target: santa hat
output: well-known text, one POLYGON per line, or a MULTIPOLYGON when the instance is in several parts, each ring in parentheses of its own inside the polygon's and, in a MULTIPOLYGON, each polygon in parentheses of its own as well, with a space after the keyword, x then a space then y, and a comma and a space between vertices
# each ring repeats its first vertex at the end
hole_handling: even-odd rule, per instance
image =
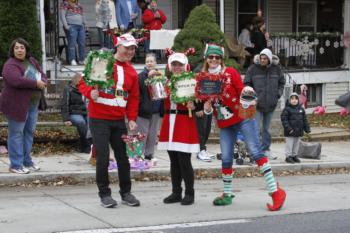
POLYGON ((190 70, 190 65, 189 67, 187 55, 192 55, 195 53, 195 49, 193 48, 189 48, 186 52, 182 53, 178 52, 175 52, 169 49, 166 50, 166 54, 168 55, 168 66, 170 70, 171 68, 171 62, 172 64, 175 60, 176 61, 182 64, 186 67, 186 70, 190 70))
POLYGON ((218 55, 222 57, 224 57, 224 48, 215 44, 206 44, 206 47, 204 53, 204 58, 206 58, 210 55, 218 55))
POLYGON ((115 47, 117 47, 121 45, 126 46, 124 47, 134 46, 138 47, 137 42, 138 44, 137 40, 131 35, 132 34, 126 33, 118 37, 116 37, 112 32, 111 34, 113 39, 113 43, 115 47))

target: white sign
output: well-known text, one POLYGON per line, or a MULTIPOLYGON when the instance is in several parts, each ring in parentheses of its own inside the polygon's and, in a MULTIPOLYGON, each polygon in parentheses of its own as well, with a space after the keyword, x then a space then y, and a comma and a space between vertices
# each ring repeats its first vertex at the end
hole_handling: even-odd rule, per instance
POLYGON ((181 29, 177 29, 175 30, 151 30, 150 33, 150 49, 163 49, 170 48, 173 46, 175 37, 178 33, 180 30, 181 29))
POLYGON ((176 90, 177 88, 176 96, 180 98, 183 97, 190 97, 195 96, 196 79, 187 79, 185 80, 181 80, 176 82, 176 90))

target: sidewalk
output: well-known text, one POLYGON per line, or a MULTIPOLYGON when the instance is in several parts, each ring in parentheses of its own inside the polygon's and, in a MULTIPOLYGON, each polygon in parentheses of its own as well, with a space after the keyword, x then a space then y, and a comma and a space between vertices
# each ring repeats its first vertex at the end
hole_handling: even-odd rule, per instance
MULTIPOLYGON (((0 184, 10 184, 30 182, 37 180, 44 181, 52 181, 58 178, 68 177, 80 182, 95 180, 95 168, 88 163, 89 155, 80 153, 72 153, 74 154, 53 155, 42 157, 34 157, 34 161, 41 167, 40 171, 24 175, 8 173, 9 161, 7 157, 0 157, 0 184)), ((284 143, 273 143, 271 149, 273 155, 279 157, 275 160, 271 160, 270 162, 274 170, 292 170, 328 168, 343 167, 350 167, 350 141, 337 141, 335 142, 322 142, 322 153, 321 160, 301 159, 303 161, 299 164, 286 164, 284 161, 285 157, 284 152, 284 143)), ((156 166, 144 171, 146 173, 150 173, 158 175, 169 176, 169 166, 170 164, 168 155, 166 151, 156 151, 155 156, 158 160, 156 166)), ((221 167, 221 160, 216 159, 211 162, 199 161, 193 153, 192 160, 194 169, 197 170, 201 169, 211 171, 209 170, 218 171, 221 167)), ((338 131, 330 132, 325 129, 313 129, 314 133, 311 137, 315 139, 317 134, 323 134, 324 137, 338 131)), ((208 151, 215 154, 220 152, 220 147, 217 143, 207 144, 208 151)), ((234 164, 235 169, 240 170, 251 170, 253 165, 238 165, 234 164)), ((132 172, 132 176, 140 175, 142 172, 137 170, 132 172)), ((112 170, 111 173, 116 173, 116 170, 112 170)))

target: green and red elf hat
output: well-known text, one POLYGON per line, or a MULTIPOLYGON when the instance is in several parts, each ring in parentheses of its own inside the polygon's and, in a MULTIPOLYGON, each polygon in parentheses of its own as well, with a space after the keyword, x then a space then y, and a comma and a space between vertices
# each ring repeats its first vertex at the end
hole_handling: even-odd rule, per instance
POLYGON ((218 45, 211 43, 207 43, 204 51, 204 58, 206 58, 210 55, 218 55, 222 57, 223 59, 224 55, 224 48, 218 45))

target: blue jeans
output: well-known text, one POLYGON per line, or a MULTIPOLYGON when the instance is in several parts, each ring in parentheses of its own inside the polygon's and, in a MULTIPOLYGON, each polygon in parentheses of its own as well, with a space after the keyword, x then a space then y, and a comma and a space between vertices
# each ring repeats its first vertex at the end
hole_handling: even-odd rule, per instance
POLYGON ((30 154, 32 149, 33 140, 33 136, 36 126, 38 114, 38 105, 30 105, 26 118, 24 122, 19 122, 9 118, 7 118, 8 122, 8 136, 7 143, 10 162, 10 168, 18 169, 24 166, 28 167, 34 165, 30 154))
POLYGON ((271 136, 269 132, 270 125, 272 118, 274 112, 263 112, 257 111, 255 117, 256 121, 258 124, 258 128, 260 129, 261 133, 261 149, 263 152, 268 151, 270 150, 271 140, 271 136), (262 124, 261 126, 261 122, 262 120, 262 124))
POLYGON ((222 155, 222 168, 231 168, 233 163, 234 144, 236 143, 237 135, 238 131, 242 131, 241 132, 246 140, 244 141, 249 152, 252 156, 255 161, 259 159, 264 156, 261 150, 260 145, 258 129, 257 123, 256 123, 255 119, 247 119, 238 124, 232 125, 228 127, 220 129, 220 144, 222 155))
POLYGON ((111 49, 113 48, 111 36, 109 35, 105 32, 104 32, 102 28, 98 28, 98 34, 101 48, 106 48, 111 49))
POLYGON ((85 57, 85 38, 86 40, 85 27, 82 25, 69 25, 69 30, 67 31, 68 47, 68 62, 70 63, 76 56, 76 43, 78 44, 79 56, 79 61, 84 61, 85 57))
POLYGON ((72 123, 72 125, 76 127, 80 137, 81 141, 85 141, 86 139, 88 129, 88 125, 87 116, 85 116, 77 114, 73 114, 71 115, 70 116, 70 120, 72 123))

